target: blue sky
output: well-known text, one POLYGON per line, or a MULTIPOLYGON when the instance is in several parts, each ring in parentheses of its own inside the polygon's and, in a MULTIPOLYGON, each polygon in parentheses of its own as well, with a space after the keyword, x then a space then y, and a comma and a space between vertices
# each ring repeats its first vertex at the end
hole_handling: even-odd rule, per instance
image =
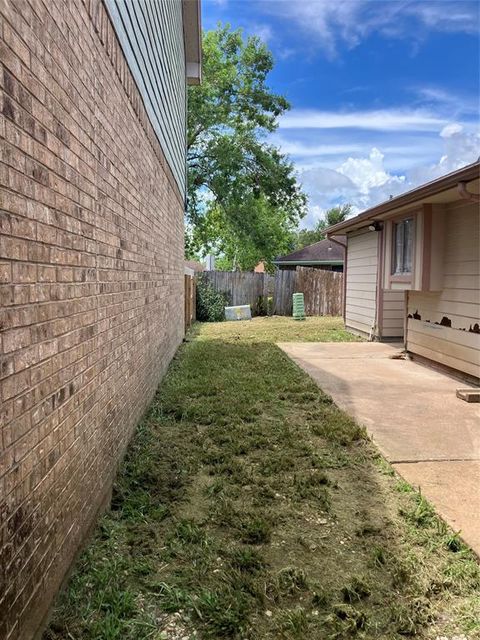
POLYGON ((242 28, 246 34, 257 35, 267 42, 275 57, 276 65, 270 76, 269 84, 274 91, 284 94, 292 105, 291 111, 282 118, 272 141, 291 157, 309 199, 309 212, 304 225, 311 226, 331 205, 348 202, 358 211, 475 160, 480 154, 479 103, 479 2, 466 0, 203 0, 203 28, 214 28, 218 21, 242 28))

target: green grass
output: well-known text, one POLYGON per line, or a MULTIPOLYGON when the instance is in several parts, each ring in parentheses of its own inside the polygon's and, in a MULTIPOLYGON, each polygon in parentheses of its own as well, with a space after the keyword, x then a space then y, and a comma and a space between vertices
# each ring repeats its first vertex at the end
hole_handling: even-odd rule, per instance
POLYGON ((247 323, 225 323, 197 326, 179 352, 133 439, 115 485, 111 510, 101 520, 91 542, 80 558, 66 590, 58 599, 45 640, 154 640, 184 638, 255 640, 302 640, 434 638, 465 633, 469 639, 480 637, 480 571, 471 553, 437 516, 425 499, 395 475, 355 423, 337 408, 273 342, 295 339, 341 340, 344 333, 339 320, 315 318, 302 323, 283 318, 260 319, 247 323))
POLYGON ((342 342, 359 341, 358 337, 345 330, 342 319, 334 317, 308 317, 302 321, 296 321, 289 317, 275 316, 271 317, 256 317, 249 321, 226 322, 205 324, 197 323, 194 333, 199 340, 220 340, 230 343, 239 341, 252 343, 261 342, 342 342))

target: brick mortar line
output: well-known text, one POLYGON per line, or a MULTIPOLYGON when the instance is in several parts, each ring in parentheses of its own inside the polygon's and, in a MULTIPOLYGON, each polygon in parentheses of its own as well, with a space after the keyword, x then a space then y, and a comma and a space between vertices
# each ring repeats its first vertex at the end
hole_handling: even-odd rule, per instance
MULTIPOLYGON (((143 300, 145 296, 137 295, 133 300, 131 304, 126 305, 126 300, 107 301, 100 305, 94 305, 88 306, 83 310, 77 310, 61 315, 55 315, 50 318, 44 319, 38 319, 8 326, 0 330, 1 334, 17 329, 25 329, 34 326, 44 325, 60 320, 64 320, 77 315, 101 309, 105 309, 115 305, 123 305, 122 309, 115 313, 99 318, 99 322, 122 315, 131 311, 139 310, 145 306, 143 300), (138 301, 134 305, 133 301, 138 301)), ((76 302, 82 300, 89 300, 98 297, 119 296, 129 292, 127 291, 119 293, 103 293, 105 294, 94 293, 87 296, 78 296, 74 298, 63 299, 56 302, 41 302, 29 303, 23 305, 4 307, 7 315, 9 311, 16 312, 24 312, 29 306, 40 305, 61 305, 76 302)), ((157 307, 166 299, 170 299, 170 295, 166 294, 161 296, 161 299, 148 301, 149 306, 153 308, 157 307)), ((164 283, 155 287, 144 287, 134 291, 149 292, 153 294, 168 283, 164 283)), ((13 286, 36 286, 34 285, 10 285, 13 286)), ((7 353, 15 353, 16 349, 7 353)), ((19 347, 18 350, 23 349, 23 347, 19 347)), ((135 316, 140 315, 136 312, 135 316)))
MULTIPOLYGON (((30 388, 26 391, 25 390, 3 402, 13 402, 37 389, 55 376, 61 370, 59 369, 43 379, 36 385, 30 388)), ((121 331, 117 336, 112 339, 119 342, 112 351, 114 351, 121 346, 129 341, 127 339, 130 331, 136 328, 137 325, 133 325, 121 331), (124 341, 119 339, 125 337, 127 338, 124 341)), ((73 329, 59 336, 48 338, 37 343, 33 343, 33 346, 37 344, 41 344, 46 342, 50 342, 59 338, 65 337, 85 328, 98 325, 98 321, 93 324, 86 325, 83 327, 73 329)), ((117 324, 113 327, 109 328, 104 331, 95 334, 90 340, 98 342, 98 338, 107 334, 115 328, 123 327, 128 324, 132 325, 133 319, 129 320, 126 320, 122 323, 117 324)), ((47 357, 42 362, 36 363, 33 367, 37 367, 37 364, 41 364, 54 358, 65 354, 72 350, 76 349, 81 344, 85 344, 85 342, 79 342, 73 346, 58 352, 52 356, 47 357)), ((55 392, 53 391, 44 396, 30 408, 14 417, 17 419, 39 407, 44 402, 55 392)), ((88 355, 98 350, 98 345, 84 355, 80 357, 66 367, 71 367, 88 355)), ((2 379, 2 382, 22 373, 22 371, 28 371, 28 368, 16 373, 12 374, 2 379)), ((121 357, 121 353, 120 356, 114 359, 108 366, 109 367, 117 362, 121 357)), ((74 379, 75 375, 73 378, 69 378, 60 388, 65 386, 74 379)), ((98 358, 91 366, 93 367, 99 360, 98 358)), ((140 355, 134 361, 141 360, 140 355)), ((62 407, 58 407, 58 410, 62 407)))
MULTIPOLYGON (((81 224, 85 224, 94 229, 99 229, 105 233, 109 233, 105 228, 84 220, 80 217, 77 217, 57 207, 46 204, 43 202, 30 197, 7 186, 2 186, 1 190, 11 193, 27 202, 39 203, 50 211, 57 212, 71 220, 81 224)), ((117 248, 121 248, 116 244, 109 244, 93 237, 89 237, 63 227, 36 219, 29 216, 27 210, 24 216, 17 211, 1 209, 11 215, 16 216, 21 219, 29 220, 49 227, 54 228, 74 236, 85 237, 90 241, 98 242, 106 246, 111 246, 117 248)), ((50 190, 54 193, 62 195, 65 199, 82 209, 93 215, 100 215, 93 209, 87 208, 76 201, 71 199, 50 187, 46 187, 41 183, 37 183, 50 190)), ((134 224, 130 216, 126 219, 127 224, 131 225, 147 238, 151 235, 151 229, 145 222, 145 229, 134 224)), ((12 234, 4 234, 28 241, 34 241, 43 244, 50 244, 43 241, 12 234)), ((120 215, 113 209, 105 205, 101 205, 110 213, 115 216, 120 215)), ((13 167, 4 163, 0 162, 14 171, 23 177, 22 173, 13 167)), ((79 251, 86 253, 91 253, 84 250, 68 249, 66 250, 79 251)), ((117 204, 125 211, 125 206, 113 200, 117 204)), ((133 220, 140 221, 139 216, 133 216, 133 220)), ((53 246, 61 246, 65 249, 65 245, 50 245, 53 246)), ((141 212, 140 207, 136 211, 141 212)), ((128 232, 127 228, 122 227, 128 232)), ((183 209, 182 211, 182 220, 183 218, 183 209)), ((149 246, 141 244, 140 246, 149 246)), ((34 180, 32 177, 28 179, 34 180)), ((158 222, 155 218, 154 222, 158 222)), ((137 233, 135 237, 139 237, 137 233)), ((145 216, 140 217, 145 219, 145 216)))
MULTIPOLYGON (((15 103, 22 111, 26 113, 36 122, 52 135, 56 138, 55 139, 65 146, 67 146, 71 152, 80 162, 84 163, 88 166, 91 171, 95 173, 95 168, 90 164, 85 162, 85 160, 71 149, 69 145, 65 145, 61 139, 43 122, 41 121, 16 100, 15 98, 5 91, 4 87, 3 89, 6 95, 15 102, 15 103)), ((41 80, 37 78, 29 68, 30 73, 34 76, 35 80, 41 85, 46 92, 67 114, 75 123, 81 130, 84 126, 71 114, 67 110, 62 103, 50 90, 41 80)), ((46 149, 66 166, 74 171, 83 179, 85 179, 96 188, 98 188, 97 184, 90 181, 84 174, 80 174, 73 166, 57 156, 55 156, 55 153, 50 149, 48 145, 41 142, 35 139, 37 143, 46 149)), ((17 77, 13 71, 8 67, 8 72, 15 80, 18 84, 22 86, 23 90, 27 92, 29 96, 39 104, 42 108, 46 108, 44 104, 27 88, 26 88, 21 79, 17 77)), ((72 129, 68 129, 69 135, 88 153, 89 157, 95 159, 95 162, 100 163, 93 152, 80 140, 79 140, 71 130, 72 129)), ((135 185, 130 180, 131 171, 120 158, 117 153, 112 153, 112 154, 124 168, 126 170, 127 178, 127 182, 135 189, 135 185)), ((30 155, 26 153, 20 149, 25 157, 30 157, 53 173, 66 182, 70 182, 63 176, 59 174, 49 167, 38 161, 35 157, 30 155)), ((50 72, 49 77, 54 81, 56 85, 68 99, 68 102, 72 102, 71 98, 68 95, 63 88, 50 72)), ((94 110, 95 123, 88 122, 93 129, 94 134, 95 132, 95 124, 102 124, 98 116, 95 116, 95 112, 94 110)), ((5 44, 14 55, 19 60, 19 64, 24 68, 28 68, 9 46, 5 42, 5 44)), ((140 119, 136 113, 138 119, 139 125, 143 133, 148 137, 148 134, 145 130, 140 119)), ((14 121, 9 121, 11 122, 22 131, 28 134, 19 124, 18 122, 14 121)), ((95 147, 98 146, 94 138, 92 138, 87 134, 88 139, 92 142, 95 147)), ((112 151, 111 145, 107 141, 106 145, 109 150, 112 151)), ((158 162, 160 162, 154 149, 152 148, 154 155, 158 162)), ((65 76, 69 84, 73 87, 73 84, 67 76, 65 76)), ((31 53, 35 58, 39 64, 42 64, 35 55, 31 53)), ((125 88, 122 83, 121 86, 124 93, 126 93, 125 88)), ((107 133, 108 137, 114 142, 113 138, 107 133)), ((127 93, 127 99, 130 105, 130 99, 127 93)), ((54 119, 58 121, 57 117, 55 115, 54 119)), ((109 105, 103 101, 105 106, 109 105)), ((181 203, 182 208, 183 206, 183 199, 181 203)), ((122 80, 118 78, 118 74, 117 73, 117 79, 122 80)), ((95 101, 95 106, 97 104, 95 101)), ((118 145, 115 146, 118 148, 118 145)), ((19 149, 18 147, 15 148, 19 149)))
MULTIPOLYGON (((29 494, 5 522, 4 526, 6 526, 18 509, 26 503, 31 495, 54 470, 58 462, 62 459, 71 460, 71 464, 69 464, 63 469, 62 474, 65 474, 78 459, 67 454, 76 445, 82 436, 78 436, 56 461, 49 470, 47 475, 42 478, 32 489, 29 494)), ((141 408, 145 405, 143 401, 144 396, 152 397, 159 384, 155 376, 155 381, 146 387, 140 380, 136 388, 137 390, 140 385, 140 392, 143 388, 144 393, 136 393, 139 400, 136 404, 134 410, 130 413, 140 415, 145 411, 141 408)), ((87 413, 84 419, 90 414, 95 411, 95 409, 102 401, 107 394, 105 391, 105 395, 101 397, 92 406, 87 413)), ((32 466, 32 471, 43 463, 41 462, 50 455, 48 453, 39 459, 36 465, 32 466)), ((56 448, 69 437, 69 433, 65 433, 63 438, 56 443, 55 448, 56 448)), ((35 449, 40 448, 48 435, 35 445, 35 449)), ((57 430, 67 420, 70 414, 67 414, 64 420, 58 425, 57 430)), ((122 392, 123 386, 116 395, 121 398, 125 396, 122 392)), ((128 429, 125 428, 122 435, 128 431, 132 432, 135 427, 128 429)), ((97 454, 96 459, 103 455, 102 450, 97 454)), ((9 495, 14 492, 19 485, 15 485, 9 495)), ((125 400, 122 406, 131 405, 125 400)), ((81 468, 82 460, 75 465, 81 468)), ((22 461, 18 461, 15 465, 15 467, 20 465, 22 461)), ((111 412, 106 414, 104 419, 107 419, 111 412)), ((109 426, 111 426, 113 416, 109 421, 109 426)), ((128 437, 121 439, 127 441, 128 437)), ((25 460, 26 455, 22 460, 25 460)))

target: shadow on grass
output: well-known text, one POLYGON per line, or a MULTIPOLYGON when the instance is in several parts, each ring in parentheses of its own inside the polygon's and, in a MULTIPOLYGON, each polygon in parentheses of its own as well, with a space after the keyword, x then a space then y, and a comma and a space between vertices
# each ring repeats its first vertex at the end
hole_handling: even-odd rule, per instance
POLYGON ((181 348, 131 444, 116 483, 111 511, 101 519, 94 539, 80 559, 66 592, 60 596, 45 639, 128 640, 192 637, 260 640, 301 639, 432 637, 432 629, 442 633, 475 630, 475 590, 480 586, 479 569, 470 554, 437 518, 423 498, 398 481, 355 422, 335 406, 308 377, 272 343, 198 338, 190 333, 190 341, 181 348))

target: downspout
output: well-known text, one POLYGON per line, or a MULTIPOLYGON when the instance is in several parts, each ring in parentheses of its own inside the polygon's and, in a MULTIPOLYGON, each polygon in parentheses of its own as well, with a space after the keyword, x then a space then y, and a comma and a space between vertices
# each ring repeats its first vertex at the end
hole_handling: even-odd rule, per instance
POLYGON ((347 264, 348 256, 347 245, 333 238, 327 233, 327 239, 335 244, 342 247, 344 250, 343 280, 343 290, 342 313, 344 323, 346 323, 346 291, 347 269, 347 264))
POLYGON ((458 192, 462 199, 474 202, 480 202, 480 194, 476 194, 472 193, 467 190, 467 182, 458 182, 457 188, 458 192))

